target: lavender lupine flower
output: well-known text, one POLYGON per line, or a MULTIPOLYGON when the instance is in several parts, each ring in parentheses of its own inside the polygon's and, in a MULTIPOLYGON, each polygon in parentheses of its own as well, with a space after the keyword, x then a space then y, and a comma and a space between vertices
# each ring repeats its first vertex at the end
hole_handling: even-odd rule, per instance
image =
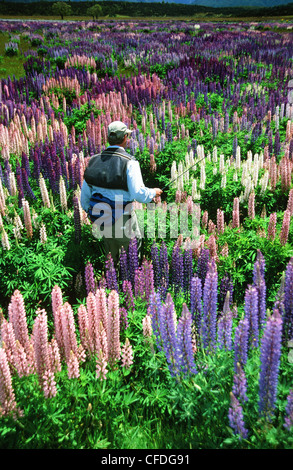
POLYGON ((202 330, 203 346, 210 351, 214 349, 216 341, 216 332, 217 310, 217 298, 218 278, 215 261, 211 260, 208 267, 208 271, 205 279, 203 297, 203 315, 202 330))
POLYGON ((179 358, 179 362, 178 364, 183 375, 183 376, 187 376, 197 373, 196 366, 194 361, 194 357, 192 339, 192 316, 184 302, 181 316, 178 322, 176 339, 177 337, 177 345, 179 358))
POLYGON ((271 418, 274 410, 277 396, 277 390, 280 358, 281 354, 281 346, 282 326, 283 322, 279 312, 276 308, 268 319, 266 324, 261 342, 261 367, 259 383, 259 414, 269 419, 271 418))
POLYGON ((293 390, 291 387, 289 394, 287 398, 287 403, 285 413, 286 411, 286 416, 284 421, 284 427, 289 431, 290 431, 293 425, 293 390))
POLYGON ((92 264, 88 261, 85 268, 85 281, 87 294, 89 294, 89 292, 95 292, 95 287, 94 272, 92 264))
POLYGON ((176 339, 176 315, 173 301, 169 292, 167 295, 166 301, 162 308, 160 320, 160 329, 163 347, 170 372, 172 376, 177 375, 178 371, 177 369, 178 365, 178 355, 176 339))
POLYGON ((229 293, 229 304, 231 305, 233 301, 233 282, 231 278, 228 273, 226 273, 221 280, 220 284, 219 297, 219 301, 218 310, 222 312, 224 305, 227 293, 228 291, 229 293))
POLYGON ((250 346, 254 347, 258 346, 259 335, 258 312, 258 293, 256 287, 250 286, 246 289, 245 296, 244 307, 245 317, 248 321, 249 325, 249 342, 250 346))
POLYGON ((266 313, 266 285, 264 277, 264 260, 257 260, 254 265, 253 278, 253 286, 257 289, 258 297, 258 317, 259 327, 262 327, 264 325, 266 313))
POLYGON ((200 253, 198 260, 197 271, 199 279, 200 278, 202 282, 202 286, 204 286, 205 279, 207 272, 208 268, 208 264, 210 259, 209 249, 203 248, 200 253))
POLYGON ((231 427, 236 435, 239 435, 239 439, 247 438, 248 434, 248 432, 245 426, 243 415, 243 410, 241 405, 237 399, 234 395, 232 391, 230 394, 231 400, 231 402, 228 414, 229 422, 231 427))
POLYGON ((117 276, 113 260, 111 255, 110 252, 107 256, 107 259, 105 265, 106 271, 105 275, 106 273, 107 288, 111 290, 116 290, 118 293, 118 287, 117 276))
POLYGON ((285 275, 284 298, 284 306, 285 310, 284 323, 284 335, 288 340, 292 339, 293 335, 293 258, 291 258, 286 268, 285 275))
POLYGON ((199 327, 201 323, 203 314, 202 295, 202 284, 200 278, 197 276, 193 276, 191 280, 190 287, 190 311, 192 315, 195 320, 197 326, 199 327))
POLYGON ((231 312, 229 299, 230 295, 229 291, 227 291, 226 299, 223 308, 223 312, 218 321, 218 340, 219 348, 221 349, 232 350, 232 328, 233 324, 232 317, 232 312, 231 312))
POLYGON ((240 320, 235 330, 234 345, 234 366, 235 372, 237 369, 237 363, 239 363, 243 368, 247 361, 248 344, 249 324, 247 317, 242 320, 240 320))
POLYGON ((243 369, 239 363, 237 363, 237 369, 233 377, 233 384, 232 391, 235 397, 242 403, 246 402, 248 400, 247 393, 247 381, 245 373, 243 369))

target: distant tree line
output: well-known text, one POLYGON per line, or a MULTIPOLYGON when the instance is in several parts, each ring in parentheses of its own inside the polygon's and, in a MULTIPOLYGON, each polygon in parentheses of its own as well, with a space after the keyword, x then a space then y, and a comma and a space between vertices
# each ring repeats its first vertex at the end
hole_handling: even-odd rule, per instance
POLYGON ((45 16, 60 16, 61 18, 73 16, 88 16, 96 19, 102 16, 108 16, 123 15, 131 17, 148 17, 152 16, 156 17, 170 16, 168 17, 193 16, 201 13, 205 13, 207 17, 218 15, 227 16, 238 18, 245 17, 256 18, 260 17, 287 16, 293 15, 293 3, 277 7, 261 8, 213 8, 195 5, 191 5, 161 2, 155 3, 142 2, 106 1, 97 2, 89 1, 74 2, 59 1, 21 2, 10 2, 4 0, 0 1, 0 15, 11 15, 19 17, 40 15, 45 16), (62 6, 56 6, 57 3, 62 4, 62 6))

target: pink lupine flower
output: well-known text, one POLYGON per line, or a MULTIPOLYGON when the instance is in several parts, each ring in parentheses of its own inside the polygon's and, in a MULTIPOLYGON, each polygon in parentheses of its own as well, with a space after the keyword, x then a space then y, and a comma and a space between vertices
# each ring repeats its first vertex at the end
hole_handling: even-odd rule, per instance
POLYGON ((15 290, 13 295, 12 295, 10 303, 8 307, 8 312, 9 320, 13 326, 15 337, 20 343, 24 348, 28 355, 30 348, 30 344, 28 331, 26 314, 24 302, 23 297, 19 290, 15 290))
POLYGON ((73 311, 71 306, 67 301, 59 310, 61 315, 62 329, 63 338, 64 344, 64 348, 65 358, 68 363, 72 350, 76 357, 78 348, 75 328, 74 317, 73 311))
POLYGON ((98 314, 99 318, 102 323, 104 330, 105 328, 106 334, 108 331, 108 313, 107 300, 105 287, 100 287, 96 292, 95 297, 96 295, 96 299, 98 314))
POLYGON ((84 349, 88 351, 92 351, 92 346, 90 345, 89 328, 89 322, 88 313, 86 308, 82 303, 78 308, 78 317, 79 333, 82 346, 83 345, 84 349))
POLYGON ((80 375, 79 364, 78 359, 75 353, 71 350, 68 358, 66 362, 67 362, 68 377, 71 379, 72 378, 78 378, 80 375))
POLYGON ((4 416, 12 414, 12 416, 16 418, 17 416, 23 413, 18 409, 12 384, 12 380, 6 353, 4 349, 0 348, 0 415, 4 416))
POLYGON ((233 206, 232 223, 232 227, 235 228, 239 227, 240 223, 239 216, 239 198, 237 197, 235 198, 234 199, 233 206))
POLYGON ((293 215, 293 188, 291 189, 290 189, 287 205, 287 210, 291 211, 290 212, 290 215, 293 215))
POLYGON ((47 370, 50 370, 50 366, 48 346, 48 333, 47 318, 47 314, 45 310, 38 309, 37 316, 35 320, 33 329, 34 345, 35 360, 36 364, 36 369, 38 376, 40 384, 43 385, 42 381, 44 375, 47 370))
POLYGON ((29 203, 23 197, 22 201, 22 205, 24 214, 24 221, 27 234, 28 239, 29 238, 32 238, 33 234, 32 224, 30 210, 29 203))
POLYGON ((58 346, 58 344, 55 338, 51 338, 53 339, 48 343, 48 350, 50 366, 50 370, 54 373, 62 371, 61 370, 61 361, 60 354, 58 346))
POLYGON ((108 359, 111 364, 115 363, 120 357, 120 326, 119 303, 119 298, 118 294, 116 290, 112 290, 109 295, 108 300, 108 359))
POLYGON ((56 383, 54 373, 50 370, 46 370, 43 376, 43 389, 45 397, 46 398, 51 398, 56 396, 57 392, 56 383))
POLYGON ((275 238, 276 234, 276 230, 277 214, 276 212, 275 212, 271 214, 269 220, 268 231, 267 235, 269 240, 273 241, 275 238))
POLYGON ((224 232, 224 212, 223 210, 217 209, 217 229, 219 234, 223 234, 224 232))
POLYGON ((121 354, 122 358, 122 367, 125 367, 126 369, 130 368, 131 364, 133 364, 133 350, 128 338, 127 337, 124 345, 123 345, 121 354))
POLYGON ((99 334, 99 324, 100 320, 97 305, 96 298, 93 292, 89 292, 86 300, 87 304, 88 320, 88 328, 90 340, 91 352, 94 353, 100 349, 99 334))
POLYGON ((107 362, 106 357, 102 350, 99 350, 97 355, 96 366, 96 377, 101 380, 106 380, 106 375, 108 371, 107 368, 107 362))
POLYGON ((207 228, 208 220, 208 211, 204 211, 204 213, 202 217, 202 226, 205 228, 207 228))
POLYGON ((281 244, 284 245, 287 243, 289 233, 290 225, 290 219, 291 217, 290 212, 289 210, 285 210, 284 212, 282 228, 281 230, 280 237, 281 244))
POLYGON ((152 335, 153 334, 151 317, 148 313, 143 319, 142 321, 143 331, 143 336, 146 338, 150 338, 152 335))

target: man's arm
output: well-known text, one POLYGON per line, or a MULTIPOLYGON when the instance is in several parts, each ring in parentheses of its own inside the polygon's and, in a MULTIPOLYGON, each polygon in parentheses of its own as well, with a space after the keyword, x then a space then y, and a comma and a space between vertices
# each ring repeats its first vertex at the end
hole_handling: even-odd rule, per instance
POLYGON ((130 161, 127 166, 127 176, 128 190, 131 196, 131 200, 135 200, 141 203, 147 203, 152 201, 154 197, 159 195, 163 192, 158 188, 148 188, 144 185, 142 176, 140 166, 138 161, 130 161))
POLYGON ((82 208, 87 212, 90 206, 89 202, 91 197, 91 190, 85 180, 84 180, 82 185, 80 201, 81 205, 82 208))

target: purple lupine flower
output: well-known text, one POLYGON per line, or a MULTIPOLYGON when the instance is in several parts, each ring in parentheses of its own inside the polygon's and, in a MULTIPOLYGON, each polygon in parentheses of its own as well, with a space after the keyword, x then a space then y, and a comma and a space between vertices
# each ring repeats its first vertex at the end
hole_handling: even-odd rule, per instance
POLYGON ((27 196, 33 199, 36 199, 36 197, 30 185, 28 180, 28 176, 27 172, 25 168, 21 168, 22 179, 23 187, 27 196))
POLYGON ((160 327, 162 312, 162 305, 160 297, 160 295, 154 291, 153 291, 150 296, 148 310, 148 314, 150 315, 151 319, 152 328, 154 335, 156 339, 156 343, 159 350, 163 349, 162 348, 162 340, 161 336, 160 327))
POLYGON ((217 309, 217 298, 218 278, 215 261, 211 260, 209 264, 207 274, 205 279, 203 297, 203 317, 202 328, 203 346, 209 350, 213 350, 215 346, 216 340, 216 331, 217 309))
POLYGON ((239 439, 247 438, 248 434, 248 432, 245 426, 243 414, 243 410, 241 405, 237 399, 234 395, 232 391, 230 394, 231 400, 230 407, 228 413, 228 415, 230 426, 233 430, 236 435, 239 435, 239 439))
POLYGON ((118 288, 117 275, 111 253, 108 253, 107 258, 105 265, 105 271, 107 284, 107 288, 111 290, 116 290, 118 293, 118 288))
POLYGON ((257 255, 257 260, 254 264, 253 279, 253 284, 256 288, 258 293, 258 316, 259 326, 261 327, 264 325, 266 313, 266 285, 264 277, 265 269, 265 260, 259 249, 257 255))
POLYGON ((233 377, 233 384, 232 391, 235 397, 242 403, 246 402, 248 400, 247 393, 247 381, 245 373, 243 369, 239 363, 237 363, 237 369, 233 377))
POLYGON ((188 376, 191 374, 197 374, 196 366, 194 360, 194 356, 192 342, 192 316, 184 302, 181 316, 178 321, 176 339, 177 337, 178 359, 178 367, 183 374, 183 376, 188 376))
POLYGON ((268 319, 266 324, 261 342, 261 367, 259 383, 259 410, 260 414, 270 419, 274 409, 277 396, 277 390, 280 358, 281 354, 281 348, 282 326, 283 322, 279 312, 276 308, 268 319))
POLYGON ((74 218, 75 235, 75 239, 76 243, 80 243, 81 241, 81 223, 80 212, 79 201, 77 196, 74 196, 73 198, 74 218))
POLYGON ((137 239, 133 237, 130 241, 128 249, 128 256, 129 276, 129 280, 131 281, 133 288, 134 286, 135 271, 138 269, 139 265, 138 249, 137 244, 137 239))
POLYGON ((195 276, 192 277, 190 285, 190 310, 192 315, 195 320, 197 327, 201 327, 200 326, 202 319, 203 314, 202 297, 202 286, 201 281, 199 277, 195 275, 195 276))
POLYGON ((169 286, 169 266, 167 249, 166 245, 163 240, 160 249, 160 257, 159 261, 160 265, 160 271, 161 275, 159 291, 162 299, 164 300, 169 286))
POLYGON ((188 249, 184 251, 183 260, 183 288, 185 293, 189 292, 190 290, 190 286, 191 280, 193 273, 193 262, 192 249, 188 249))
POLYGON ((154 284, 156 289, 158 289, 160 284, 161 276, 160 267, 159 252, 157 244, 154 242, 151 247, 151 258, 153 266, 154 274, 154 284))
POLYGON ((133 311, 135 306, 133 296, 133 292, 131 282, 127 280, 124 280, 122 285, 123 293, 125 294, 125 298, 124 300, 125 306, 128 311, 133 311))
POLYGON ((119 259, 120 278, 122 285, 125 280, 129 280, 129 274, 128 263, 127 254, 124 248, 125 247, 122 247, 120 252, 119 259))
POLYGON ((134 282, 135 296, 140 296, 142 300, 147 301, 148 303, 151 292, 154 290, 153 270, 151 262, 144 259, 141 266, 135 272, 135 280, 134 282))
POLYGON ((92 264, 88 261, 85 267, 85 280, 87 295, 91 292, 95 293, 95 287, 94 272, 92 264))
POLYGON ((183 255, 182 253, 179 245, 175 244, 175 247, 173 248, 172 255, 172 283, 174 287, 176 293, 180 292, 180 290, 183 290, 183 255))
POLYGON ((219 303, 218 310, 221 312, 223 309, 227 293, 229 290, 229 301, 230 305, 232 304, 233 300, 233 283, 231 277, 230 277, 227 272, 222 279, 221 278, 219 293, 219 303))
POLYGON ((284 306, 285 310, 284 323, 284 335, 288 340, 292 339, 293 335, 293 258, 291 258, 286 268, 285 275, 284 298, 284 306))
POLYGON ((125 307, 121 307, 119 310, 120 319, 120 323, 122 328, 127 329, 129 325, 128 320, 128 312, 126 308, 125 307))
POLYGON ((201 280, 202 282, 202 286, 204 286, 206 276, 208 268, 208 264, 210 259, 209 249, 205 248, 203 248, 200 252, 200 254, 198 260, 197 270, 198 276, 201 280))
POLYGON ((289 394, 287 398, 287 403, 285 413, 286 411, 286 414, 284 422, 284 427, 289 431, 290 431, 293 425, 293 390, 291 387, 289 394))
POLYGON ((229 299, 230 295, 229 291, 227 291, 226 298, 224 305, 223 312, 218 321, 218 340, 219 348, 221 349, 232 350, 232 328, 233 324, 232 317, 232 312, 231 312, 229 299))
POLYGON ((235 372, 237 369, 237 363, 241 363, 240 364, 243 368, 247 361, 248 346, 248 342, 249 324, 248 319, 244 318, 243 320, 240 320, 235 330, 234 345, 234 366, 235 372))
POLYGON ((167 294, 165 305, 163 303, 162 310, 162 314, 160 320, 160 329, 163 347, 171 376, 175 377, 178 373, 178 354, 176 338, 176 315, 173 301, 170 293, 167 294))
POLYGON ((258 293, 256 287, 250 286, 246 289, 245 296, 244 307, 245 317, 248 321, 249 325, 249 342, 250 346, 254 347, 258 346, 259 335, 258 314, 258 293))

